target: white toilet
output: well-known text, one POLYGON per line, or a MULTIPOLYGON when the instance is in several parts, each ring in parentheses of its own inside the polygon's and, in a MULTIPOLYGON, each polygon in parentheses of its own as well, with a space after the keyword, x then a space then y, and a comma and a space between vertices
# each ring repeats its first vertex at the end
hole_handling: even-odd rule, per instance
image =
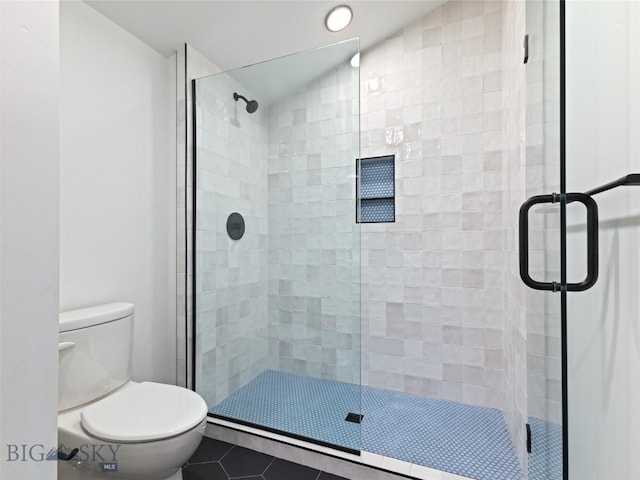
POLYGON ((177 386, 148 382, 137 383, 130 380, 133 315, 133 304, 113 303, 105 305, 62 313, 60 317, 59 338, 59 394, 58 439, 61 454, 70 454, 77 449, 71 460, 58 460, 58 476, 59 480, 137 479, 160 480, 182 480, 181 467, 195 451, 201 441, 206 425, 207 407, 205 401, 193 391, 177 386))

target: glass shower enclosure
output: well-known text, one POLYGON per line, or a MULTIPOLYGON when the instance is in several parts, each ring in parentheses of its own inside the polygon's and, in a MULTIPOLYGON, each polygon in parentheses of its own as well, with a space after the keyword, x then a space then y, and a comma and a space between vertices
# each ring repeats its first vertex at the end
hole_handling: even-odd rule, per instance
POLYGON ((349 62, 359 51, 356 39, 193 80, 195 145, 194 154, 195 207, 194 220, 195 243, 194 294, 195 390, 205 398, 212 416, 352 452, 360 451, 360 227, 356 220, 356 160, 359 156, 359 69, 349 62))
POLYGON ((438 470, 478 480, 567 479, 566 301, 569 284, 566 273, 566 196, 562 114, 562 2, 448 2, 362 54, 362 72, 350 62, 360 50, 356 39, 193 80, 194 165, 193 385, 218 423, 252 427, 357 454, 365 451, 394 461, 386 461, 413 478, 433 478, 438 470), (528 289, 522 272, 552 288, 528 289), (460 41, 456 35, 466 31, 478 36, 460 41))

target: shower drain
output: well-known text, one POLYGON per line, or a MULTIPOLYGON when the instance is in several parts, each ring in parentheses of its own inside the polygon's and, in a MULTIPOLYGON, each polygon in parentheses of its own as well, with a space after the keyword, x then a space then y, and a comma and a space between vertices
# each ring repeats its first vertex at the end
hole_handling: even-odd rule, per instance
POLYGON ((349 412, 346 417, 345 419, 346 421, 359 424, 362 420, 364 416, 364 415, 349 412))

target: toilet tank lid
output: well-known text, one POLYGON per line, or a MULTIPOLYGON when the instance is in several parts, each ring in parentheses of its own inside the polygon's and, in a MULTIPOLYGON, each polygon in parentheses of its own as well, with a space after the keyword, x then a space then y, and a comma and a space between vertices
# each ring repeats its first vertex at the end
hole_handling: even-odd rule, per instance
POLYGON ((88 327, 116 320, 127 317, 133 314, 134 309, 134 305, 129 303, 112 303, 103 305, 59 313, 59 332, 64 332, 88 327))

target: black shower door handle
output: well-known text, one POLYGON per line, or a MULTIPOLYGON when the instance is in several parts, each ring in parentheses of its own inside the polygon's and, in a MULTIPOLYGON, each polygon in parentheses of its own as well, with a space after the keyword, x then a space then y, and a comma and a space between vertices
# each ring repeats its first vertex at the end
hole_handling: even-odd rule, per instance
MULTIPOLYGON (((598 276, 598 209, 595 200, 589 195, 582 193, 568 193, 565 198, 567 203, 578 202, 583 204, 587 211, 587 274, 584 280, 578 283, 567 283, 566 291, 583 291, 589 289, 596 283, 598 276)), ((519 253, 520 275, 523 282, 529 287, 537 290, 554 291, 559 291, 561 286, 560 282, 542 282, 532 279, 529 273, 529 241, 528 237, 529 229, 529 210, 535 205, 545 203, 556 203, 560 201, 561 196, 556 193, 531 197, 522 204, 519 214, 519 253)))

